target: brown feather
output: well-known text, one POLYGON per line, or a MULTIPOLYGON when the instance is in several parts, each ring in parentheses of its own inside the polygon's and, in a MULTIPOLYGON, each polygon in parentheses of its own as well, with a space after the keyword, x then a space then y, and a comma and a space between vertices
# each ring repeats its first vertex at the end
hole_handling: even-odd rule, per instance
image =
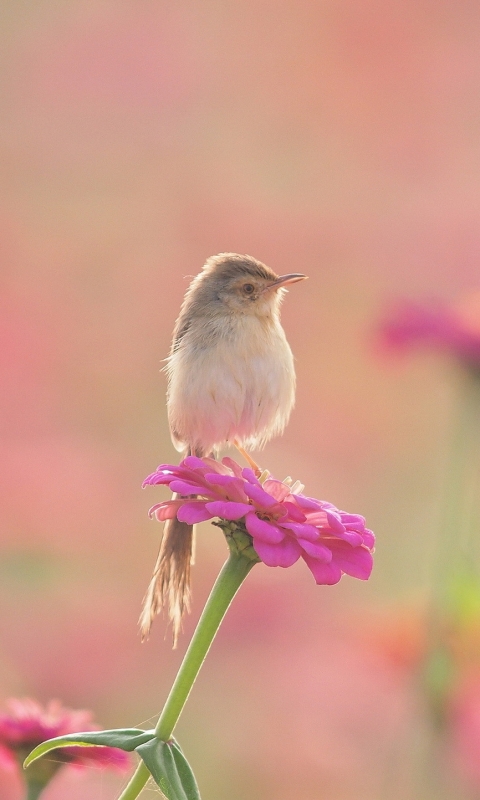
MULTIPOLYGON (((153 620, 162 607, 166 607, 172 624, 173 632, 173 647, 176 647, 182 619, 184 613, 190 610, 190 569, 193 553, 193 526, 180 521, 175 518, 166 521, 161 544, 152 577, 143 601, 142 611, 139 621, 142 640, 148 637, 153 620)), ((178 498, 179 494, 173 497, 178 498)))

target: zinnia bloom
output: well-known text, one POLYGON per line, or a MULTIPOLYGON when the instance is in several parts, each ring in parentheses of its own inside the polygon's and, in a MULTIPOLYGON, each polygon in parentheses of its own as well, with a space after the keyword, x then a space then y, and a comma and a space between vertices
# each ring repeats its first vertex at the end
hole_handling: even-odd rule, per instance
POLYGON ((478 792, 480 785, 480 682, 477 677, 473 677, 459 688, 451 700, 449 720, 450 739, 454 763, 467 782, 478 792))
POLYGON ((143 485, 165 484, 181 497, 155 504, 149 512, 161 521, 176 517, 181 521, 192 524, 216 518, 241 524, 252 539, 254 548, 261 560, 268 566, 290 567, 301 557, 306 563, 318 584, 336 584, 344 573, 365 580, 370 576, 373 564, 374 534, 365 527, 365 518, 341 511, 330 503, 305 496, 286 483, 270 477, 261 484, 251 469, 242 467, 231 458, 225 458, 220 462, 207 458, 189 456, 178 465, 160 465, 155 472, 146 478, 143 485))
POLYGON ((468 366, 476 370, 480 369, 480 292, 469 294, 455 305, 418 303, 405 301, 397 305, 386 317, 381 324, 379 330, 380 344, 389 350, 404 351, 423 345, 454 356, 468 366))
MULTIPOLYGON (((8 711, 0 715, 0 766, 11 769, 18 763, 22 764, 25 757, 34 747, 48 739, 75 732, 97 730, 98 726, 93 723, 91 712, 84 710, 73 710, 63 707, 57 700, 51 700, 45 708, 32 699, 18 699, 12 698, 6 702, 8 711)), ((63 764, 67 763, 79 766, 94 763, 101 766, 123 768, 129 765, 128 755, 123 751, 109 747, 87 747, 73 746, 55 750, 54 761, 48 760, 52 766, 48 778, 63 764)), ((27 781, 29 776, 29 770, 35 770, 34 764, 27 772, 27 781)))

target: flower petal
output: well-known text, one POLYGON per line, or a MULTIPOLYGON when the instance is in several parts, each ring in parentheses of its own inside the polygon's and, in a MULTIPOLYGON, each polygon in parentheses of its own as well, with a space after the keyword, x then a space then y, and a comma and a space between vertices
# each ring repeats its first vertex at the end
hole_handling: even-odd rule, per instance
POLYGON ((286 537, 283 541, 277 544, 269 544, 259 539, 254 538, 254 547, 260 559, 268 566, 275 567, 279 566, 285 568, 293 565, 299 558, 302 552, 300 547, 295 540, 286 537))
POLYGON ((295 534, 299 538, 305 539, 313 542, 318 541, 320 537, 320 533, 317 528, 311 525, 304 523, 289 522, 281 520, 279 524, 283 528, 287 529, 295 534))
POLYGON ((5 745, 0 744, 0 769, 10 772, 14 772, 18 767, 17 762, 14 751, 9 749, 5 745))
POLYGON ((363 544, 372 551, 375 546, 375 536, 373 532, 369 529, 365 529, 362 533, 363 540, 363 544))
POLYGON ((186 466, 189 470, 199 470, 203 472, 205 469, 206 465, 204 462, 204 460, 198 457, 192 455, 187 457, 183 460, 182 464, 186 466))
POLYGON ((342 523, 339 513, 335 513, 330 511, 326 511, 326 515, 329 526, 333 532, 342 535, 345 531, 344 525, 342 523))
POLYGON ((266 520, 262 520, 253 512, 246 514, 245 523, 248 533, 255 539, 259 539, 264 542, 272 544, 276 544, 282 541, 285 537, 286 533, 273 523, 266 520))
POLYGON ((208 511, 206 507, 206 503, 203 501, 194 501, 183 502, 177 513, 177 519, 182 522, 189 524, 193 524, 202 522, 212 518, 215 515, 208 511))
POLYGON ((240 503, 222 500, 210 502, 206 502, 206 507, 211 514, 227 520, 237 520, 245 516, 251 509, 251 505, 244 503, 240 503))
POLYGON ((216 493, 211 488, 210 491, 207 487, 189 482, 189 481, 175 479, 170 482, 170 489, 175 492, 183 496, 198 495, 214 497, 216 493))
POLYGON ((279 502, 283 502, 290 493, 290 488, 280 481, 272 478, 268 478, 264 483, 263 486, 266 491, 279 502))
POLYGON ((166 471, 160 472, 157 471, 151 474, 143 481, 142 486, 143 487, 150 485, 168 484, 178 475, 171 471, 166 471))
POLYGON ((182 500, 169 500, 152 506, 149 511, 149 516, 151 519, 154 515, 158 521, 164 521, 168 519, 172 519, 176 517, 178 509, 180 508, 183 502, 182 500))
POLYGON ((229 457, 224 457, 221 463, 225 466, 231 470, 235 477, 242 478, 242 467, 235 461, 229 457))
POLYGON ((330 563, 332 560, 332 552, 326 545, 319 542, 312 542, 298 538, 297 540, 302 549, 307 555, 326 563, 330 563))
POLYGON ((329 544, 333 556, 333 560, 344 573, 362 580, 367 580, 370 576, 373 565, 373 557, 369 550, 364 547, 352 547, 347 543, 340 540, 332 540, 329 544))
POLYGON ((277 500, 265 491, 260 485, 256 485, 249 483, 245 483, 243 487, 246 495, 258 506, 263 509, 270 509, 277 504, 277 500))
POLYGON ((228 495, 228 499, 246 503, 247 497, 243 489, 243 482, 242 480, 230 475, 220 475, 211 473, 207 473, 205 476, 206 481, 211 485, 223 487, 228 495))
POLYGON ((340 512, 341 514, 342 523, 347 527, 352 526, 356 530, 360 529, 362 531, 365 527, 365 518, 360 515, 350 514, 344 512, 340 512))
POLYGON ((357 532, 344 530, 342 533, 338 534, 334 531, 331 532, 335 538, 343 540, 353 547, 358 547, 364 543, 363 535, 357 532))
POLYGON ((295 504, 291 502, 286 501, 282 503, 282 507, 286 510, 291 521, 300 523, 306 521, 306 517, 302 510, 299 509, 295 504))
POLYGON ((252 469, 247 467, 242 469, 242 477, 248 482, 253 485, 261 486, 261 485, 257 477, 252 469))
POLYGON ((333 585, 339 582, 342 576, 342 571, 338 565, 333 561, 327 564, 317 559, 305 554, 303 558, 314 577, 317 584, 320 585, 333 585))
POLYGON ((204 457, 202 460, 206 466, 208 472, 214 472, 218 474, 223 474, 227 475, 230 474, 229 468, 220 461, 217 461, 216 459, 208 457, 204 457))
POLYGON ((295 501, 300 507, 308 510, 312 510, 319 511, 323 510, 323 505, 322 501, 317 500, 313 498, 306 497, 306 495, 298 494, 294 495, 295 501))

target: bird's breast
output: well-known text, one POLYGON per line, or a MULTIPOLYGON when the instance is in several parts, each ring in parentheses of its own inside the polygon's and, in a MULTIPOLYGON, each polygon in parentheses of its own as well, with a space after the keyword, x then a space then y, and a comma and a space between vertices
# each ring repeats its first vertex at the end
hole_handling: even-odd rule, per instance
POLYGON ((236 438, 248 447, 260 447, 272 436, 282 431, 293 407, 295 390, 295 377, 292 354, 281 325, 277 320, 260 320, 253 315, 220 321, 208 329, 190 329, 170 358, 167 369, 169 377, 168 404, 169 418, 173 441, 180 450, 189 445, 208 451, 236 438))

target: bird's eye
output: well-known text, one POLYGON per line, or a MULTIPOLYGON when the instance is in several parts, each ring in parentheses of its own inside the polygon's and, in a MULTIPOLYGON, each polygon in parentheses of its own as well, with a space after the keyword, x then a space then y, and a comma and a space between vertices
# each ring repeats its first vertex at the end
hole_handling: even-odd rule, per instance
POLYGON ((244 284, 243 289, 245 293, 245 294, 250 295, 254 294, 255 288, 251 283, 246 283, 248 284, 244 284))

